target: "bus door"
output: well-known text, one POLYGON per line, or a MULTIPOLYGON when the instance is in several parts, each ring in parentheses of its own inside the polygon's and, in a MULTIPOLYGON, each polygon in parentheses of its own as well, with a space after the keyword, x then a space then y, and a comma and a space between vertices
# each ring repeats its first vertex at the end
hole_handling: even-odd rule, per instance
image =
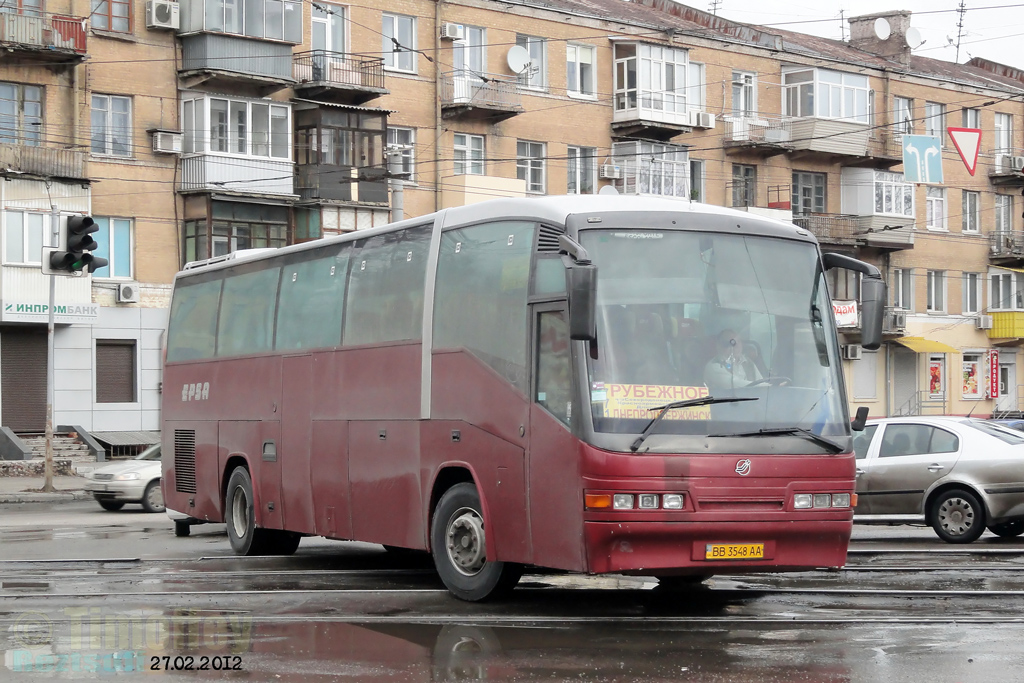
POLYGON ((258 492, 255 497, 259 501, 260 509, 255 515, 257 523, 261 528, 276 529, 283 529, 283 502, 281 494, 281 464, 280 460, 281 442, 281 423, 277 421, 261 421, 259 431, 260 435, 259 444, 261 452, 255 455, 259 458, 258 469, 258 492))
POLYGON ((312 437, 313 385, 313 360, 311 355, 285 356, 282 361, 282 396, 281 415, 282 425, 281 442, 277 456, 279 461, 284 512, 284 528, 294 532, 315 533, 315 526, 310 465, 312 437))

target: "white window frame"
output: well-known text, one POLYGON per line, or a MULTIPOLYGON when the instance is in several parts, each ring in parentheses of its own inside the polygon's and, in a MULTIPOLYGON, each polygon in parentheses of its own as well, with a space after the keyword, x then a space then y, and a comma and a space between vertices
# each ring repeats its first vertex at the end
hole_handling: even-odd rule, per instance
MULTIPOLYGON (((278 161, 291 161, 293 157, 293 139, 294 135, 291 104, 267 99, 255 100, 237 97, 198 94, 182 100, 182 118, 183 126, 186 119, 186 112, 191 108, 193 118, 201 102, 203 124, 202 128, 195 122, 193 134, 189 140, 189 130, 184 130, 187 141, 186 148, 192 147, 192 153, 237 158, 268 159, 278 161), (245 152, 220 151, 212 148, 215 137, 212 133, 213 120, 211 116, 213 100, 228 101, 229 118, 232 110, 232 104, 245 106, 245 152), (253 125, 253 105, 268 107, 267 136, 265 143, 267 154, 255 154, 253 150, 259 145, 255 140, 253 125), (273 155, 274 145, 272 126, 275 112, 279 115, 285 113, 284 139, 286 144, 285 155, 273 155)), ((237 140, 229 130, 227 140, 237 140)))
POLYGON ((980 207, 981 201, 981 193, 976 191, 962 190, 962 232, 968 234, 978 234, 980 231, 981 217, 980 207))
POLYGON ((925 134, 929 136, 935 136, 939 138, 940 142, 940 146, 945 146, 945 105, 940 103, 925 101, 925 134))
POLYGON ((978 314, 981 310, 983 300, 983 288, 982 284, 985 278, 985 273, 969 272, 962 273, 962 314, 967 315, 978 314))
POLYGON ((799 67, 783 70, 783 115, 804 118, 810 117, 843 120, 866 124, 870 124, 870 83, 867 76, 831 70, 799 67), (801 89, 813 86, 813 112, 803 112, 803 104, 805 100, 802 96, 801 89), (812 75, 808 80, 806 74, 812 75))
POLYGON ((893 307, 900 310, 910 311, 914 311, 914 273, 913 269, 907 268, 894 268, 891 284, 893 296, 893 307))
POLYGON ((893 119, 895 132, 898 134, 913 134, 914 126, 913 105, 914 99, 895 95, 893 109, 893 119))
POLYGON ((994 124, 993 153, 997 155, 1002 154, 1013 154, 1013 118, 1011 114, 996 112, 994 115, 994 124))
POLYGON ((971 128, 976 129, 980 128, 981 113, 980 109, 974 108, 964 108, 962 111, 962 126, 966 128, 971 128))
POLYGON ((1013 196, 1005 194, 996 194, 995 199, 994 224, 996 233, 1012 233, 1013 227, 1013 196))
POLYGON ((90 101, 90 151, 93 156, 117 158, 132 158, 134 150, 133 139, 133 104, 131 96, 109 95, 97 93, 92 93, 90 101), (113 121, 113 106, 116 100, 127 103, 127 125, 122 128, 115 127, 113 121), (103 135, 105 142, 104 151, 97 151, 93 148, 95 131, 94 124, 98 112, 102 112, 104 120, 103 125, 103 135), (114 136, 117 131, 126 134, 125 142, 126 153, 118 153, 114 151, 114 136), (97 99, 105 100, 106 105, 104 109, 96 109, 97 99))
POLYGON ((984 398, 984 393, 982 390, 984 383, 984 368, 983 361, 985 357, 985 351, 975 351, 973 352, 965 350, 961 355, 961 397, 966 400, 979 400, 984 398), (973 393, 967 393, 963 391, 963 375, 973 363, 974 369, 976 391, 973 393))
POLYGON ((991 302, 988 310, 1016 310, 1015 303, 1017 296, 1017 292, 1015 288, 1014 275, 1013 273, 1005 272, 990 271, 989 276, 989 289, 991 302))
POLYGON ((41 266, 42 248, 50 244, 51 238, 49 229, 50 223, 50 214, 41 212, 18 209, 8 209, 3 211, 4 230, 3 251, 3 261, 5 265, 23 265, 37 267, 41 266), (21 242, 21 252, 15 259, 8 248, 9 242, 7 233, 11 228, 9 217, 15 213, 22 215, 21 224, 22 237, 21 242), (40 216, 39 233, 40 252, 33 260, 29 252, 31 239, 30 234, 29 222, 25 217, 29 215, 40 216))
POLYGON ((576 43, 568 43, 567 48, 567 96, 591 99, 597 99, 597 75, 596 71, 597 51, 596 46, 576 43), (584 78, 583 64, 589 64, 589 79, 584 78), (581 58, 584 53, 590 53, 590 62, 584 62, 581 58), (576 88, 571 87, 572 79, 569 75, 575 73, 576 88), (585 83, 588 79, 590 83, 585 83))
POLYGON ((403 73, 417 73, 418 69, 417 38, 417 17, 395 13, 382 13, 382 51, 385 70, 403 73), (406 25, 408 28, 410 45, 406 44, 401 34, 406 25), (403 55, 409 55, 410 66, 406 67, 401 64, 403 55), (392 37, 400 43, 401 49, 397 48, 392 41, 392 37))
POLYGON ((873 210, 873 215, 888 215, 914 218, 914 185, 905 181, 904 174, 885 171, 874 171, 873 178, 874 201, 873 210), (902 203, 903 207, 900 211, 895 210, 898 203, 902 203))
POLYGON ((592 147, 568 146, 567 151, 568 162, 567 177, 567 194, 596 194, 598 190, 597 184, 597 149, 592 147), (586 193, 582 191, 584 181, 589 181, 591 191, 586 193))
POLYGON ((548 86, 547 77, 547 39, 541 37, 523 34, 516 34, 516 44, 526 49, 530 57, 530 61, 527 69, 519 75, 519 84, 521 88, 531 90, 546 91, 548 86), (536 65, 536 61, 541 62, 536 65))
POLYGON ((689 197, 692 201, 705 202, 706 198, 705 182, 706 174, 706 162, 702 159, 691 159, 689 161, 690 180, 689 189, 689 197))
POLYGON ((635 56, 614 57, 614 111, 650 110, 681 115, 690 109, 688 100, 690 75, 689 50, 642 43, 616 43, 614 48, 634 46, 635 56), (628 79, 625 75, 631 68, 636 75, 635 87, 629 87, 628 79), (670 91, 666 86, 670 64, 674 87, 670 91))
POLYGON ((612 143, 612 155, 615 164, 622 167, 622 178, 613 181, 613 186, 623 194, 650 196, 665 196, 683 198, 689 197, 689 160, 688 147, 670 144, 645 141, 621 141, 612 143))
POLYGON ((486 29, 482 27, 466 25, 463 28, 465 38, 453 41, 453 68, 455 72, 463 77, 470 77, 480 81, 480 75, 486 73, 487 69, 486 40, 486 29))
POLYGON ((454 175, 486 175, 485 161, 486 151, 486 141, 484 136, 464 133, 455 133, 453 137, 454 165, 454 175), (475 148, 472 143, 477 140, 479 141, 479 149, 475 148))
POLYGON ((926 226, 928 230, 944 231, 948 230, 947 224, 948 210, 947 212, 946 189, 942 187, 926 186, 926 226))
POLYGON ((310 45, 313 46, 313 24, 323 24, 326 41, 329 45, 325 48, 328 52, 341 53, 347 52, 347 47, 350 43, 348 15, 348 7, 341 5, 323 2, 318 2, 311 6, 310 23, 310 45), (334 44, 332 25, 341 22, 341 39, 344 43, 340 46, 334 44))
POLYGON ((517 177, 526 181, 526 189, 527 193, 542 194, 546 191, 546 143, 524 140, 517 140, 517 177))
POLYGON ((753 117, 757 115, 757 73, 739 70, 733 70, 732 75, 732 116, 739 117, 753 117))
POLYGON ((416 128, 389 125, 387 131, 388 162, 389 170, 394 173, 410 173, 409 177, 403 180, 408 183, 415 183, 415 156, 416 128), (399 133, 408 138, 408 142, 399 141, 399 133))
POLYGON ((108 246, 107 253, 108 267, 108 273, 114 273, 116 258, 114 245, 115 221, 128 222, 128 257, 129 263, 128 268, 129 274, 117 276, 112 274, 104 276, 93 274, 94 279, 118 281, 129 281, 134 279, 135 251, 135 222, 132 218, 109 216, 101 216, 107 220, 107 233, 106 237, 108 246))
POLYGON ((926 312, 934 314, 946 313, 946 271, 940 270, 928 270, 926 274, 927 282, 927 293, 926 312))

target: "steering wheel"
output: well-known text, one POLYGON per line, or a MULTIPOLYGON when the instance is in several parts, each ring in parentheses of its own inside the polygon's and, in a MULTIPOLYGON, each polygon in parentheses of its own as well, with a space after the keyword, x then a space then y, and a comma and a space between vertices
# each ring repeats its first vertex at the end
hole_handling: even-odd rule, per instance
POLYGON ((764 384, 768 384, 774 386, 781 386, 786 385, 792 382, 791 378, 780 376, 776 376, 772 377, 767 377, 753 381, 746 385, 748 387, 761 385, 764 384))

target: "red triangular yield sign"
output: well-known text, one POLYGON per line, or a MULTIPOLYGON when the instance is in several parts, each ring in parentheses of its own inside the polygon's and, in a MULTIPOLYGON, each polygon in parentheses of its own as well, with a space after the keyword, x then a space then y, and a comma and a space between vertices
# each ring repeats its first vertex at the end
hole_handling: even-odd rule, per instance
POLYGON ((947 131, 970 175, 974 177, 980 146, 980 142, 982 131, 979 129, 952 127, 948 127, 947 131))

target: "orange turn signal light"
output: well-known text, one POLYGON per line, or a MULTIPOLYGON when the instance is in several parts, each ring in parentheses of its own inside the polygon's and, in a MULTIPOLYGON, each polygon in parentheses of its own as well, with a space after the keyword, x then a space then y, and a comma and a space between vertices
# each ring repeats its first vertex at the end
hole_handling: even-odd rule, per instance
POLYGON ((851 494, 851 507, 856 507, 858 503, 858 496, 856 493, 852 493, 854 494, 851 494))
POLYGON ((587 493, 585 496, 585 507, 588 509, 612 509, 613 497, 611 494, 593 494, 587 493))

